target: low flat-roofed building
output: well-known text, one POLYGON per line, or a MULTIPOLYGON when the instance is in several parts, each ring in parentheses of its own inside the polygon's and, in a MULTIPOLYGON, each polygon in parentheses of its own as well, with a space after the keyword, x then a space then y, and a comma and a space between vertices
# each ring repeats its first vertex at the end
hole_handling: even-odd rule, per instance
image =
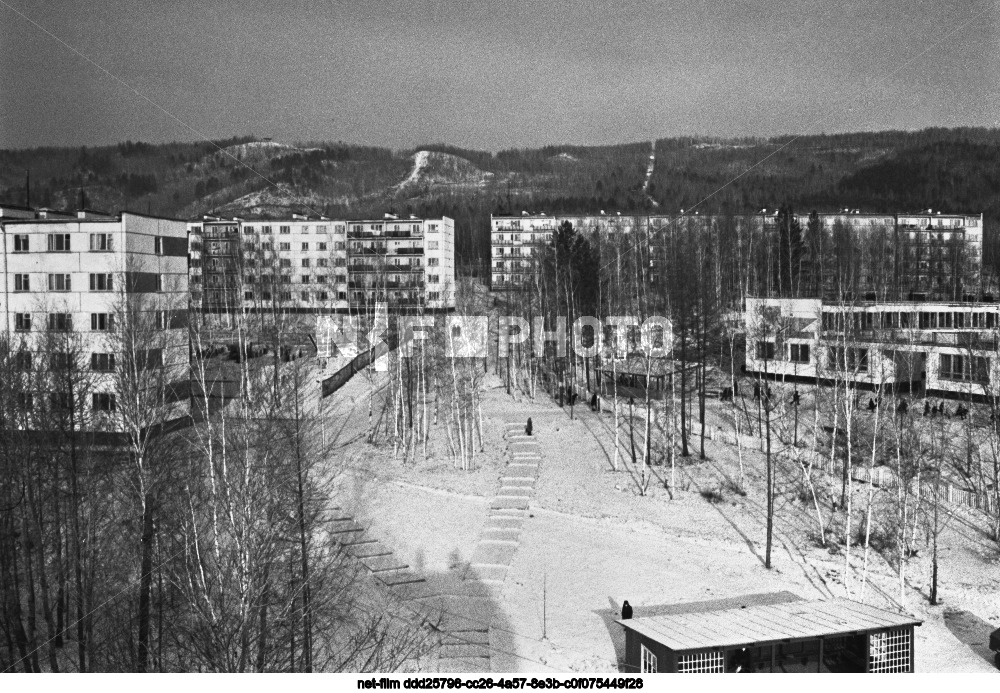
POLYGON ((923 623, 915 618, 846 599, 804 600, 785 592, 718 601, 673 605, 657 608, 658 614, 645 616, 641 607, 634 607, 634 618, 615 621, 626 630, 625 669, 631 672, 707 673, 804 672, 831 673, 862 672, 914 672, 914 627, 923 623))

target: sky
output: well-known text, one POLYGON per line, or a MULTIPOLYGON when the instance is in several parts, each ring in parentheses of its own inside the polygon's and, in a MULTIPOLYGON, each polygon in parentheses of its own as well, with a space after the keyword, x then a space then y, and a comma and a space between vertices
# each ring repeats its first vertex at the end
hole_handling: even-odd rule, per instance
POLYGON ((216 139, 251 134, 286 142, 337 141, 405 149, 435 142, 488 150, 556 144, 608 144, 687 135, 727 137, 966 126, 1000 127, 1000 0, 843 0, 535 0, 528 2, 504 0, 280 0, 159 0, 0 0, 0 148, 216 139))

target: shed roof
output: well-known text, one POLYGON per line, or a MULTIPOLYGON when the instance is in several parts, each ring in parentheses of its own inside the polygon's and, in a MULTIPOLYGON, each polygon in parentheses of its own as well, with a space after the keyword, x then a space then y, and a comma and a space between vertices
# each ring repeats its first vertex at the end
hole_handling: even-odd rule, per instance
POLYGON ((616 621, 622 626, 656 641, 675 651, 682 651, 735 646, 877 631, 921 624, 917 619, 845 599, 807 601, 802 600, 779 603, 746 605, 741 607, 668 614, 616 621))

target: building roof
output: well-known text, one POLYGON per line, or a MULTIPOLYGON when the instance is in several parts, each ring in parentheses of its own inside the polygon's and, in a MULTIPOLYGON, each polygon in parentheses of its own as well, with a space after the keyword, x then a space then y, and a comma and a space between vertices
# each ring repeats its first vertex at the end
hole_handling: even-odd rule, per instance
POLYGON ((879 631, 922 624, 917 619, 845 599, 807 601, 797 599, 778 603, 753 603, 719 609, 710 607, 692 610, 616 621, 622 626, 656 641, 675 651, 685 651, 756 644, 879 631))

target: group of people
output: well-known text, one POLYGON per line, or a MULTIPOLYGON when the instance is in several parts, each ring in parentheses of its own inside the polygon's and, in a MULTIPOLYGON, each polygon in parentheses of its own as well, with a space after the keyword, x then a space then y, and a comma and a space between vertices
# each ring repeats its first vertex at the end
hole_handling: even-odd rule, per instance
MULTIPOLYGON (((930 400, 925 399, 924 403, 923 416, 928 417, 932 417, 940 415, 950 419, 950 415, 947 410, 943 401, 939 400, 936 405, 932 405, 930 400)), ((963 403, 959 403, 956 407, 954 414, 959 420, 965 420, 971 411, 963 403)))

